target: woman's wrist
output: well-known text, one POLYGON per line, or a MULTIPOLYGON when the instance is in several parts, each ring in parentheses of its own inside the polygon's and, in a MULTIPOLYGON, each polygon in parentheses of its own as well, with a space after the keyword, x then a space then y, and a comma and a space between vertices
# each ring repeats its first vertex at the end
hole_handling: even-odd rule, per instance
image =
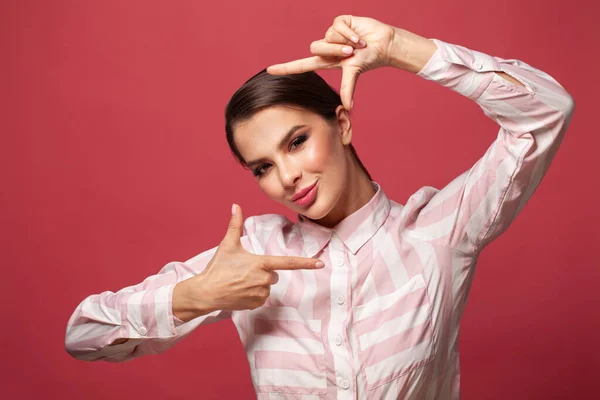
POLYGON ((394 28, 395 32, 393 41, 390 43, 390 47, 388 51, 388 64, 389 66, 415 73, 419 72, 426 64, 437 49, 437 45, 431 40, 400 28, 394 28))
MULTIPOLYGON (((174 286, 172 298, 172 311, 174 316, 185 322, 187 322, 198 317, 209 313, 214 310, 207 304, 198 304, 198 302, 193 300, 190 295, 190 279, 195 279, 191 278, 187 280, 182 281, 174 286)), ((198 276, 194 278, 198 279, 198 276)))

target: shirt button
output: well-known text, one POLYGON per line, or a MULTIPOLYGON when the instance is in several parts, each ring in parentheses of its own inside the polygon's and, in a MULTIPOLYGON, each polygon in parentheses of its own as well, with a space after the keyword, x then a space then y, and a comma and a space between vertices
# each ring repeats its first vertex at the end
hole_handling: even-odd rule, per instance
POLYGON ((341 346, 342 342, 342 337, 338 335, 335 339, 335 343, 337 346, 341 346))
POLYGON ((344 304, 344 297, 340 295, 336 299, 337 303, 340 305, 344 304))
POLYGON ((481 70, 483 67, 482 63, 477 61, 477 62, 474 63, 474 66, 477 70, 481 70))
POLYGON ((340 387, 343 389, 348 389, 350 385, 349 381, 345 379, 340 382, 340 387))
POLYGON ((338 266, 342 266, 344 265, 344 261, 343 258, 338 258, 337 263, 338 266))
POLYGON ((140 335, 144 336, 148 333, 147 332, 146 328, 142 326, 143 327, 140 327, 138 331, 140 335))

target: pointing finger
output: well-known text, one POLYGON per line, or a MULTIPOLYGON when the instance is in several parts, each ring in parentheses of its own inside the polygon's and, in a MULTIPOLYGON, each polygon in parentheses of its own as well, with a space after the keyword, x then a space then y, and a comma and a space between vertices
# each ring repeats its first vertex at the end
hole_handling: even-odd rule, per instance
POLYGON ((309 269, 318 269, 324 267, 324 263, 321 261, 316 259, 299 257, 287 256, 261 256, 262 262, 264 266, 270 270, 286 270, 309 269))

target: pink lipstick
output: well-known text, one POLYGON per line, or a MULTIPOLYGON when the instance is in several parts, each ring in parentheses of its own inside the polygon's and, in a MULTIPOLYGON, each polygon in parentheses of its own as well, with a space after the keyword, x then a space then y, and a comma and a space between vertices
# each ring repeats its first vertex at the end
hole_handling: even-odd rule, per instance
POLYGON ((292 201, 297 204, 302 206, 306 206, 314 202, 316 198, 318 186, 318 181, 312 185, 306 188, 299 191, 292 197, 292 201))

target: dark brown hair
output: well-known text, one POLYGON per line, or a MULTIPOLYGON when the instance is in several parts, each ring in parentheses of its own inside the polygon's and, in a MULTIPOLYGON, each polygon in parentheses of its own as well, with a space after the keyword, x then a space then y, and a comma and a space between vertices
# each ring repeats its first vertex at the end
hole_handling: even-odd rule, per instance
MULTIPOLYGON (((340 96, 327 82, 316 73, 312 71, 299 74, 282 75, 278 76, 268 74, 265 68, 245 82, 234 94, 227 105, 225 111, 227 141, 234 156, 243 167, 248 168, 246 163, 235 144, 233 134, 233 126, 250 118, 258 111, 271 106, 284 105, 306 109, 319 115, 329 122, 336 121, 336 108, 342 104, 340 96)), ((371 176, 360 160, 354 147, 350 143, 350 150, 361 168, 371 181, 371 176)))

